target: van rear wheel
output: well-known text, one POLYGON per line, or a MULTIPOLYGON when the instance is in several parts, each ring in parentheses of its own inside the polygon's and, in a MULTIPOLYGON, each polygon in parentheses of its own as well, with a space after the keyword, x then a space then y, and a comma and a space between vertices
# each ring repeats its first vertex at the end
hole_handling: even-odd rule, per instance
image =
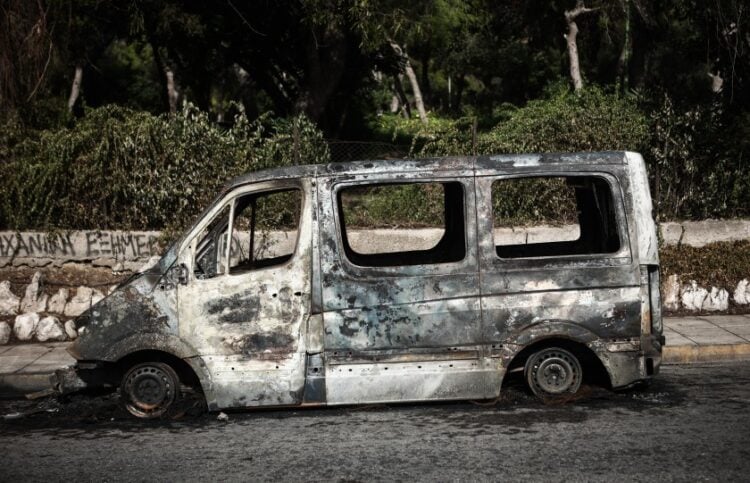
POLYGON ((120 398, 126 410, 135 417, 146 419, 158 418, 168 411, 171 406, 177 401, 180 395, 180 380, 173 368, 169 364, 158 362, 146 362, 135 365, 128 370, 122 380, 120 390, 120 398))
POLYGON ((543 398, 551 396, 556 396, 574 394, 580 389, 583 373, 581 365, 577 357, 567 350, 557 347, 547 347, 531 355, 526 362, 524 371, 529 388, 538 397, 543 398))

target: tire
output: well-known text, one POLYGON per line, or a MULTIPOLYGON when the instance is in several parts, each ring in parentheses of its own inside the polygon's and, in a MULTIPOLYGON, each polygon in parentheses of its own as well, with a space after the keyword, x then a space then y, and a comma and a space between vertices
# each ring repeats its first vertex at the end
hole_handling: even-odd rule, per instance
POLYGON ((527 383, 531 391, 538 397, 542 399, 552 396, 570 395, 577 393, 581 386, 583 375, 582 367, 577 357, 569 351, 558 347, 549 347, 540 350, 530 356, 525 365, 524 371, 527 383))
POLYGON ((121 382, 120 391, 120 399, 125 409, 133 416, 144 419, 151 419, 160 417, 168 411, 180 397, 180 380, 173 368, 169 364, 158 362, 144 362, 131 367, 126 373, 121 382))

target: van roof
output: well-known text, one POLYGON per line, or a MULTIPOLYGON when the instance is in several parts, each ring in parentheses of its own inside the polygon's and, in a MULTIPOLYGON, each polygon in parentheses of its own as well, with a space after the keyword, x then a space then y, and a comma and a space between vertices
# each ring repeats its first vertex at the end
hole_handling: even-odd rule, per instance
POLYGON ((485 169, 495 169, 529 167, 541 165, 612 164, 621 165, 626 163, 627 151, 608 151, 602 152, 557 153, 464 156, 414 159, 375 160, 356 161, 337 163, 291 166, 262 170, 245 174, 230 180, 226 186, 227 190, 240 185, 267 180, 334 175, 353 175, 392 172, 412 173, 485 169))

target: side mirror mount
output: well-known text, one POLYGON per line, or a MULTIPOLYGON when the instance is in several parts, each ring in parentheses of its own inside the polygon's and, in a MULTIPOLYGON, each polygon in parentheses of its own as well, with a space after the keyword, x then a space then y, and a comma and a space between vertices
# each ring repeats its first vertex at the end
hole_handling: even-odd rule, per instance
POLYGON ((187 285, 188 281, 188 271, 187 266, 183 263, 172 267, 169 272, 169 279, 173 284, 178 285, 187 285))

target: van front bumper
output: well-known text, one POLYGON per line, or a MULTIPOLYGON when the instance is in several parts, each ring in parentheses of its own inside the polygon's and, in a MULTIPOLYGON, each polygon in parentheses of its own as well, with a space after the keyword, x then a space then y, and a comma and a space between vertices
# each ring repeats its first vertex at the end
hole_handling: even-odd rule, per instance
POLYGON ((56 370, 50 377, 50 383, 53 390, 58 394, 63 395, 72 393, 87 389, 109 387, 113 385, 112 373, 105 363, 79 361, 76 365, 61 369, 56 370))

